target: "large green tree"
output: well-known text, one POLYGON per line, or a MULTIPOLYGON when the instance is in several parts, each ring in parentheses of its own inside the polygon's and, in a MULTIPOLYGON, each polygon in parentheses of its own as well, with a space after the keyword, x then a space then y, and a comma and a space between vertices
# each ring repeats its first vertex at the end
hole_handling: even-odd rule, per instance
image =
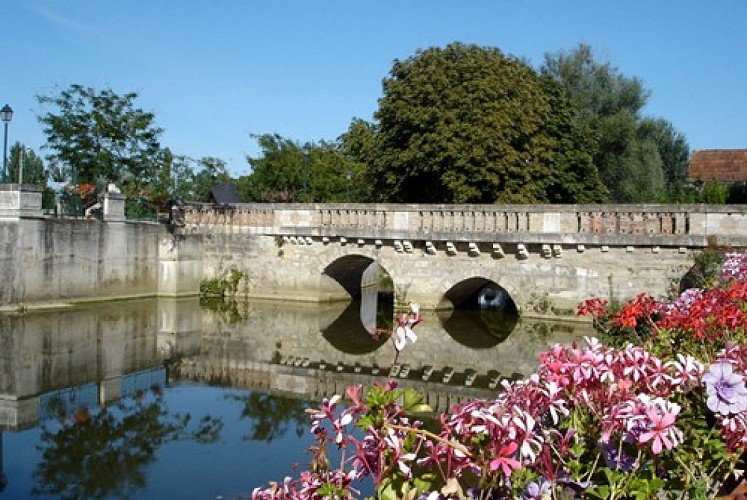
POLYGON ((657 200, 682 200, 685 195, 684 181, 689 155, 689 148, 685 139, 665 120, 644 118, 641 113, 650 95, 638 78, 626 76, 608 62, 600 62, 595 59, 591 47, 585 44, 581 44, 572 51, 546 55, 541 73, 554 79, 562 85, 576 111, 576 119, 579 126, 589 131, 589 150, 603 182, 610 192, 610 200, 616 202, 651 202, 657 200))
POLYGON ((39 117, 47 140, 45 147, 48 151, 48 160, 53 164, 60 164, 72 181, 102 185, 108 182, 114 182, 124 187, 126 191, 135 191, 141 186, 154 181, 158 174, 160 147, 158 138, 162 131, 155 123, 154 113, 147 112, 136 106, 137 93, 132 92, 119 94, 109 88, 100 90, 75 84, 54 95, 38 96, 38 100, 47 110, 39 117))
POLYGON ((296 202, 301 201, 305 180, 308 181, 308 177, 304 175, 304 154, 301 146, 295 141, 281 137, 279 134, 262 134, 251 136, 256 140, 261 152, 259 157, 246 157, 251 167, 250 175, 240 180, 239 189, 241 197, 248 201, 263 202, 296 202))
POLYGON ((176 189, 180 196, 184 196, 188 199, 201 202, 207 202, 210 198, 212 188, 222 182, 227 182, 231 180, 228 170, 226 162, 222 159, 210 156, 206 156, 195 161, 195 167, 192 167, 192 176, 185 176, 181 189, 176 189))
MULTIPOLYGON (((591 198, 602 192, 593 166, 584 155, 583 131, 575 126, 564 96, 541 79, 533 69, 520 60, 506 56, 499 49, 454 43, 442 48, 428 48, 403 61, 395 61, 389 77, 383 81, 383 96, 374 117, 377 123, 371 126, 372 140, 360 140, 358 152, 364 152, 368 178, 376 198, 383 201, 448 203, 539 202, 545 201, 574 202, 578 193, 592 193, 591 198), (557 182, 566 183, 565 190, 558 187, 557 182), (564 108, 555 115, 556 104, 564 108), (572 174, 576 167, 583 175, 572 174)), ((358 130, 358 139, 366 138, 358 130)))

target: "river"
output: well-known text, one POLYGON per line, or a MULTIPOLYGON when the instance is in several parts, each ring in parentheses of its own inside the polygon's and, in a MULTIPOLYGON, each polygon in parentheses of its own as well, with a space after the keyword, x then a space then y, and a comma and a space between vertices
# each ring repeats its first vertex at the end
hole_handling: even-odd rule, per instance
POLYGON ((385 335, 376 340, 369 331, 388 327, 393 310, 386 300, 373 304, 365 296, 363 301, 346 304, 200 303, 198 299, 160 299, 94 304, 82 307, 0 315, 0 498, 237 498, 250 496, 253 487, 294 474, 293 465, 307 463, 306 449, 312 442, 304 409, 354 384, 368 385, 392 375, 401 386, 417 387, 434 410, 443 411, 455 402, 494 395, 500 379, 525 376, 536 368, 538 353, 556 342, 567 343, 592 333, 589 325, 511 319, 490 311, 424 312, 423 322, 414 329, 419 339, 397 355, 385 335))

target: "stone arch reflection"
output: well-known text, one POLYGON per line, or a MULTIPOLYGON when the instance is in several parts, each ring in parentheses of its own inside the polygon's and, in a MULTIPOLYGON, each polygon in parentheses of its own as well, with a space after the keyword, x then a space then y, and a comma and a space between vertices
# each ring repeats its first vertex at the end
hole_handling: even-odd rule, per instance
POLYGON ((329 276, 337 276, 341 279, 340 283, 347 283, 346 289, 352 290, 351 297, 355 297, 333 322, 322 330, 323 337, 338 350, 350 354, 364 354, 373 352, 386 342, 386 336, 375 335, 383 330, 391 329, 394 316, 394 297, 392 280, 389 274, 377 261, 361 256, 349 256, 355 259, 343 258, 328 266, 329 276))
POLYGON ((322 330, 322 336, 328 342, 337 350, 344 353, 358 355, 371 353, 375 351, 389 340, 385 337, 381 337, 377 340, 365 327, 361 319, 361 306, 360 301, 351 301, 338 317, 330 324, 322 330))
POLYGON ((452 305, 451 309, 440 310, 437 315, 443 327, 452 338, 461 344, 471 348, 479 349, 492 347, 504 341, 514 330, 518 322, 519 317, 516 305, 509 293, 503 287, 491 280, 481 277, 474 277, 459 282, 446 292, 443 300, 452 305))

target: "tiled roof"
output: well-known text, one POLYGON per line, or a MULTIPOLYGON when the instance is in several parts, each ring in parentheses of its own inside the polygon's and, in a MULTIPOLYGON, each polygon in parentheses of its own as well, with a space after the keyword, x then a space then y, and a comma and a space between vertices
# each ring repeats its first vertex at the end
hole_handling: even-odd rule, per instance
POLYGON ((733 149, 725 150, 697 150, 693 151, 688 172, 690 178, 707 181, 708 180, 714 180, 724 182, 740 182, 747 181, 747 149, 733 149))

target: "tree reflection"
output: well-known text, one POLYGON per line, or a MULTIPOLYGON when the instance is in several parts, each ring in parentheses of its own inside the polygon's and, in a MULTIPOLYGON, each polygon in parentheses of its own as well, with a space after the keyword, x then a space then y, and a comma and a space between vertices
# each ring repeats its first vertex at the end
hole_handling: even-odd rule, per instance
POLYGON ((72 414, 67 414, 62 404, 57 406, 57 418, 42 425, 41 444, 42 459, 34 473, 35 484, 31 494, 67 498, 91 498, 108 496, 127 497, 145 485, 144 467, 153 461, 156 450, 165 443, 190 439, 202 443, 210 443, 219 439, 223 424, 220 418, 205 416, 193 424, 191 414, 168 413, 159 387, 146 392, 139 392, 135 397, 122 399, 118 404, 103 408, 90 409, 81 406, 72 414))
POLYGON ((252 428, 250 434, 244 436, 244 440, 250 440, 271 442, 275 439, 280 438, 293 426, 294 433, 300 437, 309 427, 310 421, 304 410, 310 405, 303 401, 281 396, 252 392, 245 396, 232 395, 226 397, 244 404, 241 414, 241 418, 247 418, 251 420, 252 428))

